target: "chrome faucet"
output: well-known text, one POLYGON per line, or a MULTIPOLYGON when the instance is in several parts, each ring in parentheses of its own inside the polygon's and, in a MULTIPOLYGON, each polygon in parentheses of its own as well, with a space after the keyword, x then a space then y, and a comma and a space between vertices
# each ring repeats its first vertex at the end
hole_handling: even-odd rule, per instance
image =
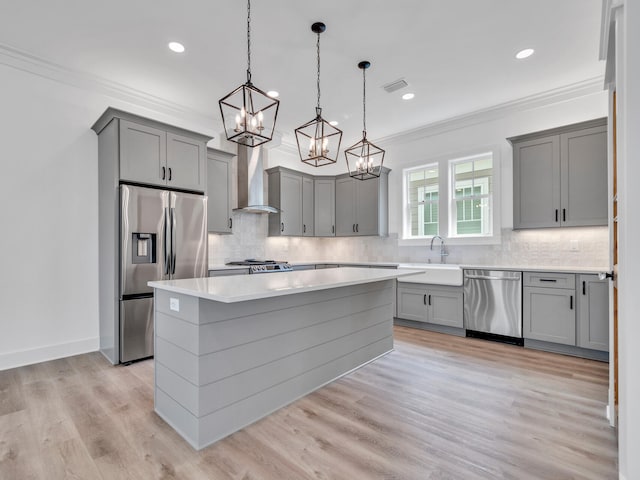
POLYGON ((445 243, 441 236, 437 235, 436 235, 432 237, 430 245, 430 250, 433 250, 433 244, 435 239, 438 238, 440 241, 440 256, 441 260, 440 263, 444 264, 445 262, 446 264, 446 258, 449 254, 446 252, 445 247, 445 243))

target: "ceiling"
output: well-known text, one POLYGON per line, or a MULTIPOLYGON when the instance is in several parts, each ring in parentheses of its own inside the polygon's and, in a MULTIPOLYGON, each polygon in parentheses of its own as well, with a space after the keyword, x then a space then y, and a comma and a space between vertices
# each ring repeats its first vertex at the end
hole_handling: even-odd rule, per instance
MULTIPOLYGON (((313 118, 316 99, 315 35, 309 28, 315 20, 327 23, 327 31, 321 35, 321 101, 324 119, 340 121, 344 144, 356 143, 362 131, 362 74, 356 64, 363 59, 373 63, 367 74, 367 131, 373 140, 542 92, 602 77, 605 63, 598 60, 601 0, 349 0, 253 0, 252 5, 252 74, 254 85, 264 90, 279 90, 281 103, 277 127, 286 141, 293 141, 293 129, 313 118), (389 95, 380 87, 403 77, 410 86, 389 95), (515 52, 530 47, 537 52, 526 60, 515 60, 515 52), (415 92, 415 99, 405 102, 399 97, 405 92, 415 92)), ((246 2, 241 0, 185 0, 176 3, 165 0, 66 0, 59 2, 36 0, 0 0, 4 4, 0 18, 0 43, 64 67, 111 81, 184 107, 212 118, 212 131, 222 131, 217 101, 246 80, 246 2), (176 40, 186 45, 186 53, 176 54, 168 50, 167 42, 176 40)))

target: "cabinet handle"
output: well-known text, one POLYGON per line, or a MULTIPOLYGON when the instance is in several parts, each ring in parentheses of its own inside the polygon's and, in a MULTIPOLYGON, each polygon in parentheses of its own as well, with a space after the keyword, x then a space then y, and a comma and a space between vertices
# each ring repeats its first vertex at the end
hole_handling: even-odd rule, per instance
POLYGON ((306 233, 306 225, 303 224, 303 233, 306 233))
POLYGON ((284 232, 284 223, 281 223, 281 232, 284 232))
POLYGON ((423 301, 424 305, 427 305, 427 294, 424 294, 423 301))
POLYGON ((555 222, 558 222, 558 213, 559 213, 558 209, 555 209, 555 222))
POLYGON ((355 224, 353 224, 352 226, 352 230, 355 234, 356 229, 355 231, 355 224))
POLYGON ((166 169, 163 165, 162 170, 162 180, 165 180, 166 178, 166 169))
POLYGON ((586 295, 586 281, 583 281, 582 284, 582 294, 585 295, 586 295))
POLYGON ((566 220, 566 210, 564 207, 562 210, 562 216, 563 218, 562 219, 564 223, 566 220))
POLYGON ((232 218, 229 218, 229 227, 231 230, 232 226, 232 218))
POLYGON ((172 170, 170 166, 168 169, 168 180, 171 181, 172 179, 172 170))
POLYGON ((541 282, 550 282, 554 283, 557 282, 557 279, 550 279, 542 278, 538 280, 541 282))
POLYGON ((570 298, 570 309, 573 310, 573 295, 571 295, 570 298))
POLYGON ((332 225, 332 234, 336 233, 335 232, 335 225, 332 225))
POLYGON ((356 232, 359 232, 359 224, 356 224, 356 232))
POLYGON ((431 296, 429 293, 428 298, 428 305, 431 306, 431 296))

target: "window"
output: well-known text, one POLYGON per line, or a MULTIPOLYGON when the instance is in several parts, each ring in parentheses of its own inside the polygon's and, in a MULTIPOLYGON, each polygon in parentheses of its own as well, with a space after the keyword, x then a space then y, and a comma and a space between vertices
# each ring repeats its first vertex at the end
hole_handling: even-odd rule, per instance
POLYGON ((408 200, 408 210, 410 218, 410 235, 413 237, 420 237, 437 235, 439 231, 439 184, 438 169, 437 165, 430 165, 411 170, 406 172, 406 197, 408 200))
POLYGON ((416 239, 427 238, 437 235, 450 238, 455 237, 492 237, 494 224, 493 211, 494 168, 493 152, 459 158, 446 158, 434 163, 403 170, 405 207, 403 235, 403 239, 416 239))
POLYGON ((450 167, 452 182, 452 213, 455 212, 455 217, 451 214, 450 236, 479 235, 492 235, 492 212, 491 205, 492 199, 493 159, 491 153, 479 156, 451 161, 450 167))

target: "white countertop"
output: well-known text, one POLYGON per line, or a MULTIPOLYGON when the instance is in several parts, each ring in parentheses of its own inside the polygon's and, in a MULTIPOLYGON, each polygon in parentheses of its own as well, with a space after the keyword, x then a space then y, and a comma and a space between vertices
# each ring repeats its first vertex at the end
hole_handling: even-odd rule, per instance
POLYGON ((399 269, 358 268, 349 267, 327 269, 231 276, 158 281, 147 282, 150 287, 225 303, 232 303, 258 299, 327 289, 358 284, 394 279, 398 277, 420 273, 418 270, 399 269))

